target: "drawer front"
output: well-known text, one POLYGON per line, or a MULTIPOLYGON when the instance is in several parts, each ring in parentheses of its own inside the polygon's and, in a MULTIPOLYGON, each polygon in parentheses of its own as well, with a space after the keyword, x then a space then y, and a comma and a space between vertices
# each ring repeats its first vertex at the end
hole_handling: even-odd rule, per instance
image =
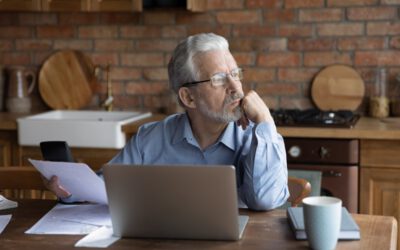
POLYGON ((381 167, 400 168, 400 140, 360 140, 360 157, 361 167, 381 167))

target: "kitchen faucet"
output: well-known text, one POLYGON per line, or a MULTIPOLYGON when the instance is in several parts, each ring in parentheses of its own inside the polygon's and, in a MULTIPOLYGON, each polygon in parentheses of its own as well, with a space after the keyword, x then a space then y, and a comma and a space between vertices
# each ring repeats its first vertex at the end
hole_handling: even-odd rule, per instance
POLYGON ((112 93, 112 85, 110 77, 110 64, 108 63, 106 67, 107 81, 107 99, 103 102, 102 106, 108 111, 112 111, 113 107, 113 103, 114 99, 112 93))

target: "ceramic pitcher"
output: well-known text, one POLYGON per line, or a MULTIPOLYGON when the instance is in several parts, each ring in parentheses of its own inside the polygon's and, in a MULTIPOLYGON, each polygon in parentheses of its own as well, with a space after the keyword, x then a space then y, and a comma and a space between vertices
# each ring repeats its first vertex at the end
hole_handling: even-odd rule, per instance
POLYGON ((36 73, 32 70, 27 69, 19 66, 20 67, 10 67, 8 70, 8 84, 7 97, 6 104, 8 111, 12 112, 19 113, 29 112, 31 108, 31 101, 29 97, 33 90, 35 86, 36 82, 36 73))

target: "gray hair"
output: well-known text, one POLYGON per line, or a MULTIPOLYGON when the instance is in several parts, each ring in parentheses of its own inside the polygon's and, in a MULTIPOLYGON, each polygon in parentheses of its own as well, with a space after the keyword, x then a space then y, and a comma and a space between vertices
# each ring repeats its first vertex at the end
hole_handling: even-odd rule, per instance
POLYGON ((185 83, 194 81, 198 81, 199 73, 198 66, 194 62, 194 58, 197 54, 213 50, 229 50, 229 46, 228 42, 224 37, 211 33, 204 33, 190 36, 178 44, 173 53, 170 61, 168 65, 168 69, 170 89, 177 93, 180 87, 185 83))

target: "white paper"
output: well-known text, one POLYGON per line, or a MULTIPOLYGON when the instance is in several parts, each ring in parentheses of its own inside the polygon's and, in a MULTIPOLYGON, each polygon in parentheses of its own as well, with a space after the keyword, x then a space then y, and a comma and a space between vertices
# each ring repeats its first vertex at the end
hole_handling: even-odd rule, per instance
POLYGON ((82 163, 60 162, 44 161, 29 159, 31 163, 42 175, 48 179, 55 175, 59 177, 60 184, 73 195, 76 200, 85 201, 103 204, 107 204, 107 196, 104 181, 89 167, 86 164, 82 163))
POLYGON ((54 234, 77 235, 82 235, 90 233, 103 226, 111 226, 111 220, 107 205, 99 204, 66 205, 62 204, 57 204, 33 226, 24 233, 30 234, 54 234))
POLYGON ((10 221, 12 216, 13 215, 0 215, 0 234, 1 234, 10 221))
POLYGON ((14 201, 9 200, 1 195, 0 196, 0 210, 11 209, 9 208, 14 208, 18 207, 18 203, 14 201))
POLYGON ((104 226, 92 232, 80 240, 75 244, 75 247, 90 247, 105 248, 109 246, 115 242, 116 241, 120 239, 120 237, 114 236, 112 227, 108 226, 104 226))

